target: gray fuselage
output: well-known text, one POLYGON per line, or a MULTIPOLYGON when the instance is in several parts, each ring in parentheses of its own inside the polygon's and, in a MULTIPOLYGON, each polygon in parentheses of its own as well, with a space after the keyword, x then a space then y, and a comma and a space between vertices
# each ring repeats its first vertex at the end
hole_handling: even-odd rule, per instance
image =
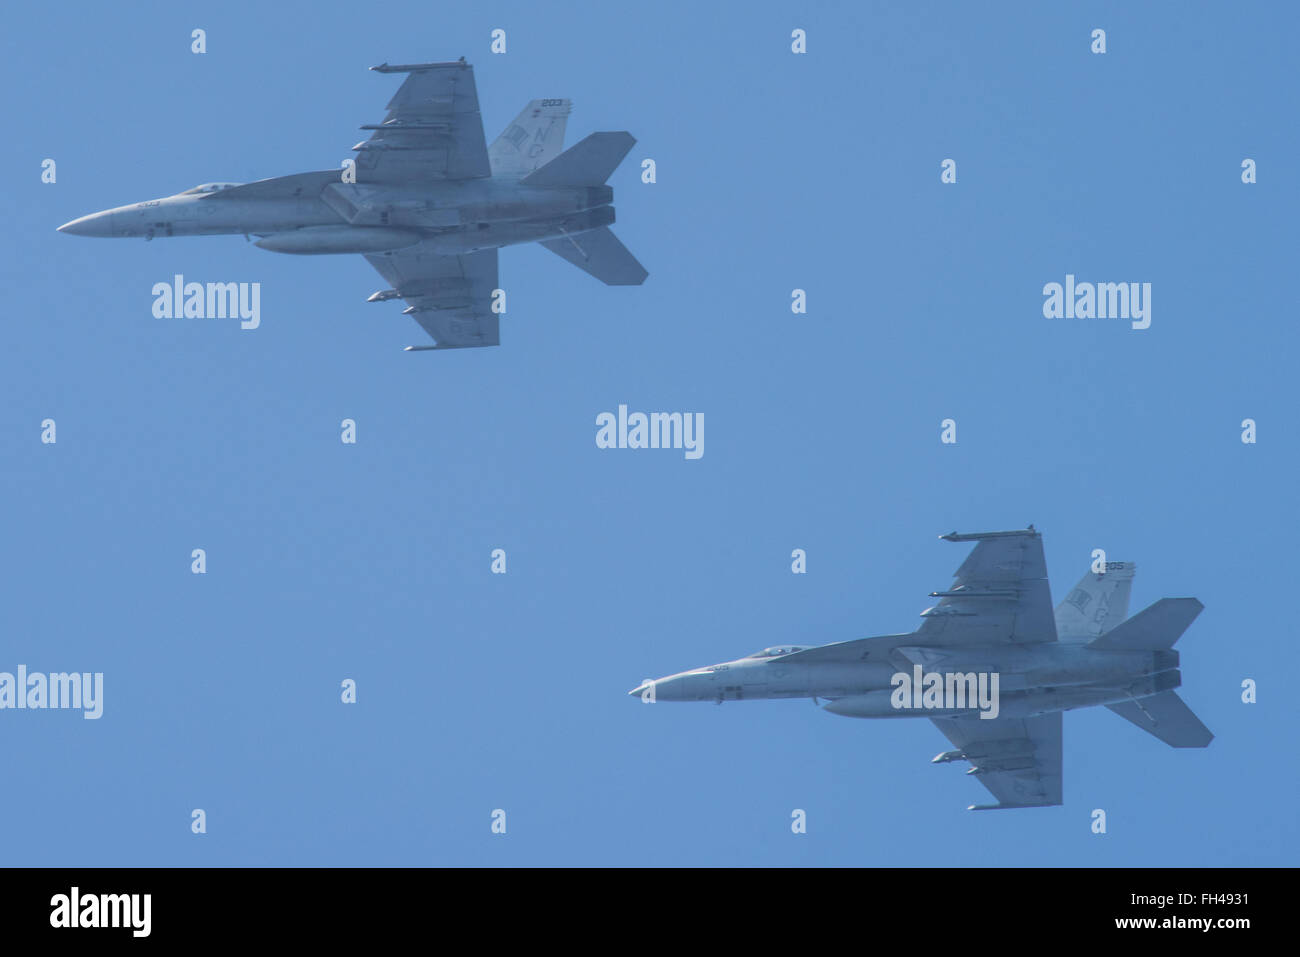
POLYGON ((854 644, 853 660, 835 660, 834 646, 776 648, 748 657, 683 672, 645 683, 628 693, 657 701, 722 701, 805 697, 829 699, 826 711, 852 717, 932 717, 972 714, 980 710, 975 700, 956 708, 949 699, 937 707, 898 706, 899 675, 963 676, 997 675, 1000 717, 1017 717, 1130 700, 1179 686, 1178 653, 1171 650, 1148 651, 1095 649, 1077 643, 1006 644, 960 647, 923 647, 914 634, 886 636, 854 644))
POLYGON ((176 195, 122 206, 85 216, 61 226, 60 231, 84 236, 125 237, 202 236, 240 234, 264 237, 258 246, 274 251, 303 254, 382 252, 429 240, 435 252, 449 255, 576 235, 614 222, 610 186, 530 187, 510 178, 490 178, 432 183, 421 188, 342 183, 338 171, 289 175, 249 184, 210 184, 176 195))

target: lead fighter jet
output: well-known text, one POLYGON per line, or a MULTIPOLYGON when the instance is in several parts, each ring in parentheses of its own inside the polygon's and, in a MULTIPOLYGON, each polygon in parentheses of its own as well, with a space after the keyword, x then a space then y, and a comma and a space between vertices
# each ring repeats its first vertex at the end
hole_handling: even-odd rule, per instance
POLYGON ((828 698, 825 711, 854 718, 929 717, 956 748, 935 756, 935 764, 963 760, 999 803, 969 807, 976 810, 1062 805, 1062 712, 1100 704, 1175 748, 1205 747, 1214 737, 1174 692, 1181 683, 1178 653, 1171 648, 1204 607, 1195 598, 1164 598, 1126 620, 1134 564, 1108 561, 1102 574, 1086 574, 1053 613, 1040 533, 1029 530, 943 535, 944 541, 977 543, 947 590, 929 593, 940 601, 922 613, 923 623, 913 633, 861 639, 820 646, 776 646, 747 657, 646 682, 628 693, 647 701, 728 700, 799 697, 828 698), (981 676, 998 676, 996 707, 987 707, 976 691, 981 676))
POLYGON ((636 142, 628 132, 597 132, 562 153, 569 99, 532 100, 489 148, 485 142, 472 67, 462 59, 454 62, 375 66, 375 72, 407 74, 381 122, 363 126, 372 136, 355 146, 355 169, 301 173, 247 183, 207 183, 172 196, 98 212, 63 224, 58 231, 84 236, 119 237, 239 234, 260 236, 256 245, 267 250, 298 254, 362 253, 392 286, 374 293, 367 301, 378 302, 400 297, 436 345, 407 347, 408 351, 499 345, 498 247, 535 241, 609 285, 640 285, 648 274, 608 228, 615 219, 612 190, 605 182, 636 142))

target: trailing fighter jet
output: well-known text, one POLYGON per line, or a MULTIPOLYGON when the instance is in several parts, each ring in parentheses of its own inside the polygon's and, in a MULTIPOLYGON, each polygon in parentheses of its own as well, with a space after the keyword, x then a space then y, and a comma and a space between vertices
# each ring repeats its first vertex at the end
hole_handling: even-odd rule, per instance
POLYGON ((648 274, 608 227, 616 220, 607 179, 636 142, 628 132, 597 132, 562 152, 570 99, 532 100, 489 148, 485 142, 472 67, 462 59, 455 62, 376 66, 375 72, 407 74, 381 122, 360 127, 372 136, 352 148, 358 157, 343 170, 302 173, 245 183, 207 183, 172 196, 106 210, 65 223, 58 231, 86 236, 119 237, 239 234, 259 236, 259 248, 294 254, 362 253, 392 286, 368 297, 371 303, 400 297, 436 345, 407 347, 409 351, 498 345, 501 292, 498 287, 497 248, 535 241, 609 285, 639 285, 648 274))
POLYGON ((1179 655, 1172 647, 1204 607, 1194 598, 1163 598, 1131 618, 1126 618, 1135 565, 1108 561, 1102 574, 1087 573, 1053 613, 1040 532, 1028 530, 943 535, 947 542, 977 542, 947 590, 929 593, 939 601, 921 614, 923 622, 913 633, 860 639, 813 647, 793 645, 773 647, 740 659, 648 681, 628 693, 646 701, 727 700, 808 697, 827 700, 826 712, 860 718, 929 717, 955 747, 934 757, 935 764, 962 760, 999 803, 969 806, 975 810, 1061 805, 1062 801, 1062 711, 1100 704, 1175 748, 1205 748, 1214 737, 1173 690, 1180 686, 1179 655))

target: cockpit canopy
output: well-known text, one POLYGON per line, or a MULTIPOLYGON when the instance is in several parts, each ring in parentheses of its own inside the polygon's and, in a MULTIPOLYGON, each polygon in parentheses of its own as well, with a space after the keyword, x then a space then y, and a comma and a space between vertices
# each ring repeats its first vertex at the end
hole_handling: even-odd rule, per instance
POLYGON ((793 653, 799 651, 806 650, 809 646, 785 645, 787 646, 775 646, 767 648, 750 656, 752 658, 764 658, 777 657, 793 653))
POLYGON ((241 185, 243 185, 238 183, 205 183, 184 191, 178 195, 189 195, 213 193, 222 190, 241 185))

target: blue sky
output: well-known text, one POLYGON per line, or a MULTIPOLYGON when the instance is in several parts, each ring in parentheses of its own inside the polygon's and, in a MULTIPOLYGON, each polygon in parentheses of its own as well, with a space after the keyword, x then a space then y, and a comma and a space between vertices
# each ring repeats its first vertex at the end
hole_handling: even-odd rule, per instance
POLYGON ((104 715, 1 711, 7 863, 34 865, 589 865, 1283 865, 1297 862, 1293 594, 1296 514, 1294 10, 1274 6, 861 4, 395 4, 315 7, 235 3, 6 8, 9 149, 2 158, 12 215, 1 266, 8 305, 1 359, 3 670, 104 672, 104 715), (639 142, 613 178, 620 236, 651 273, 642 288, 607 288, 538 246, 502 250, 500 278, 510 297, 499 349, 404 355, 424 335, 396 305, 364 302, 383 282, 361 257, 291 257, 260 251, 240 238, 100 241, 55 233, 70 218, 215 180, 241 181, 338 166, 401 81, 365 67, 463 56, 473 62, 489 141, 532 97, 572 97, 568 143, 597 130, 630 130, 639 142), (1174 751, 1100 708, 1066 714, 1064 807, 975 816, 985 790, 931 756, 949 745, 928 721, 870 722, 832 717, 805 701, 645 707, 624 693, 643 679, 789 642, 819 643, 909 630, 967 552, 937 534, 1025 526, 1043 530, 1055 600, 1085 571, 1093 548, 1138 564, 1132 610, 1165 596, 1196 595, 1207 608, 1181 641, 1184 698, 1218 737, 1206 751, 1174 751), (623 403, 644 411, 700 411, 707 422, 705 456, 596 449, 594 417, 623 403), (262 283, 262 327, 154 319, 150 287, 173 277, 262 283), (1152 283, 1152 325, 1043 319, 1041 287, 1065 278, 1152 283), (808 315, 790 313, 791 289, 807 289, 808 315), (957 445, 939 443, 940 420, 958 421, 957 445), (808 54, 789 52, 794 27, 808 30, 808 54), (507 30, 507 54, 489 53, 491 29, 507 30), (1091 809, 1107 810, 1108 834, 1090 833, 1091 809), (342 679, 358 682, 358 704, 339 703, 342 679), (807 549, 808 574, 790 574, 794 547, 807 549), (207 550, 207 574, 190 574, 191 549, 207 550), (1244 678, 1259 681, 1259 703, 1240 703, 1244 678), (1093 28, 1107 30, 1107 54, 1088 52, 1093 28), (58 444, 40 444, 42 419, 56 419, 58 444), (807 811, 808 834, 790 833, 791 809, 807 811), (942 159, 957 160, 957 184, 939 183, 942 159), (357 444, 339 442, 341 419, 357 421, 357 444), (1258 184, 1240 183, 1244 157, 1257 160, 1258 184), (189 52, 193 28, 207 30, 207 54, 189 52), (1258 444, 1239 441, 1245 417, 1258 421, 1258 444), (191 809, 206 810, 208 833, 191 834, 191 809), (496 547, 507 550, 507 575, 488 571, 496 547), (507 834, 489 833, 494 808, 507 811, 507 834), (640 183, 643 158, 657 161, 657 184, 640 183), (57 183, 40 182, 42 159, 57 160, 57 183))

